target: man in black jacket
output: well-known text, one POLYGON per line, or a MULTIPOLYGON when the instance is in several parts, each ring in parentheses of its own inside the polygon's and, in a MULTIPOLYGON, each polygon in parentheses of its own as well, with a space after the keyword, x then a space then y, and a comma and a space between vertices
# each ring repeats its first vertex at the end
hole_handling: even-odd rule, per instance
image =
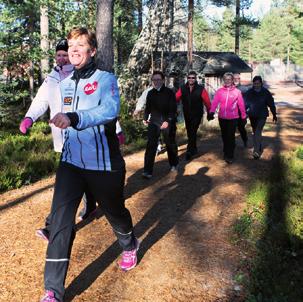
POLYGON ((148 140, 145 153, 143 177, 149 179, 152 177, 154 163, 158 144, 158 140, 161 132, 165 143, 169 162, 172 171, 177 171, 178 160, 176 139, 176 101, 174 93, 164 85, 164 74, 160 71, 153 71, 152 77, 153 89, 148 92, 146 101, 146 105, 143 123, 148 126, 148 140))
POLYGON ((195 71, 190 71, 187 77, 187 83, 178 90, 176 94, 176 99, 178 103, 182 99, 182 103, 183 111, 187 133, 188 140, 186 156, 187 161, 191 159, 193 155, 197 154, 197 148, 196 144, 197 136, 197 132, 203 116, 204 111, 203 107, 206 106, 208 113, 210 108, 210 103, 209 96, 204 86, 197 83, 197 75, 195 71))

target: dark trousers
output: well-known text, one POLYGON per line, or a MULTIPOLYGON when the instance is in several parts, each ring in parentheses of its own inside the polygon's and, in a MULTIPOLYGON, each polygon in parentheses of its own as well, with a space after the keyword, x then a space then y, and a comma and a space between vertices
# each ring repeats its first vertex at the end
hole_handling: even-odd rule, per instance
POLYGON ((244 122, 242 118, 239 118, 238 121, 237 125, 238 129, 239 132, 242 139, 245 144, 248 140, 247 132, 245 128, 246 123, 244 122))
POLYGON ((235 135, 237 124, 237 119, 230 119, 232 120, 223 119, 219 118, 219 122, 223 144, 223 149, 224 157, 228 158, 229 159, 233 159, 234 155, 235 143, 235 135))
POLYGON ((150 123, 148 126, 148 134, 147 132, 148 139, 145 153, 144 162, 144 172, 151 174, 153 173, 153 169, 158 143, 159 138, 161 133, 165 144, 168 156, 168 159, 170 166, 174 166, 178 165, 178 150, 176 142, 176 122, 170 122, 168 128, 160 130, 160 126, 150 123))
MULTIPOLYGON (((84 212, 85 213, 93 211, 96 207, 96 201, 94 198, 93 194, 92 194, 89 192, 85 192, 83 196, 84 212)), ((51 214, 49 214, 46 219, 45 222, 45 227, 44 229, 49 232, 50 232, 51 216, 51 214)))
POLYGON ((261 154, 262 152, 262 132, 266 122, 266 117, 264 118, 260 118, 248 117, 250 118, 250 122, 253 130, 253 147, 254 145, 253 151, 258 153, 261 154))
POLYGON ((44 276, 45 289, 54 291, 57 299, 63 300, 64 292, 64 285, 70 257, 73 242, 75 235, 75 216, 80 202, 84 192, 89 191, 94 196, 95 200, 102 200, 101 207, 107 219, 110 223, 118 239, 119 243, 123 250, 131 250, 135 248, 135 238, 133 232, 132 220, 129 212, 125 207, 123 194, 125 175, 125 170, 109 171, 98 171, 84 170, 61 162, 57 171, 55 187, 51 211, 50 224, 50 234, 49 243, 47 248, 45 269, 44 276))
POLYGON ((201 122, 201 120, 203 116, 204 115, 200 114, 195 116, 194 115, 188 116, 190 115, 185 115, 185 124, 187 133, 188 141, 187 148, 187 152, 191 153, 193 155, 197 153, 197 147, 196 143, 197 139, 197 132, 201 122))

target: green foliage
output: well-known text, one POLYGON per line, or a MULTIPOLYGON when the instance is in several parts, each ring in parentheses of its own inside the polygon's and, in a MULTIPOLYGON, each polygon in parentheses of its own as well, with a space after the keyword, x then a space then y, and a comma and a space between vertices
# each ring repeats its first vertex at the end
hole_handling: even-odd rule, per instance
POLYGON ((210 29, 202 14, 199 14, 198 12, 194 14, 193 25, 193 33, 195 44, 195 48, 199 51, 206 51, 210 49, 209 44, 210 41, 209 36, 209 31, 210 29))
POLYGON ((113 33, 115 52, 115 59, 116 69, 118 72, 123 69, 123 65, 127 62, 129 55, 134 45, 139 34, 137 19, 138 1, 123 0, 119 0, 115 2, 114 11, 114 28, 113 33))
POLYGON ((132 116, 133 108, 128 104, 122 96, 121 101, 120 120, 123 131, 125 135, 127 148, 127 153, 129 153, 143 148, 146 144, 147 129, 143 124, 141 119, 134 119, 132 116))
POLYGON ((222 22, 219 23, 218 32, 219 37, 218 42, 218 48, 222 51, 234 51, 235 40, 234 36, 235 32, 234 27, 234 20, 235 16, 233 11, 231 9, 227 8, 224 12, 223 14, 223 18, 222 22))
POLYGON ((303 19, 302 14, 297 6, 291 3, 291 1, 283 1, 283 4, 276 5, 262 20, 259 27, 254 36, 252 42, 254 59, 257 61, 269 61, 274 58, 280 58, 286 61, 289 48, 290 57, 291 61, 297 64, 303 64, 303 36, 302 32, 303 28, 303 19))
POLYGON ((289 30, 286 18, 279 10, 275 10, 270 13, 264 17, 260 24, 259 28, 257 30, 252 42, 253 48, 253 56, 256 61, 269 61, 274 58, 280 58, 285 59, 287 54, 287 48, 289 43, 290 37, 288 34, 289 30))
POLYGON ((26 83, 21 80, 14 80, 9 83, 0 82, 0 126, 3 130, 3 128, 16 128, 21 119, 22 115, 22 111, 23 103, 28 98, 29 94, 26 89, 26 83))
POLYGON ((19 187, 23 185, 36 181, 55 171, 60 156, 54 152, 49 127, 46 123, 41 122, 39 123, 35 123, 29 136, 0 133, 0 166, 2 167, 0 173, 0 192, 19 187))
POLYGON ((243 214, 236 222, 233 229, 237 244, 241 242, 247 251, 251 252, 251 257, 242 269, 242 273, 249 274, 249 279, 245 284, 247 292, 247 301, 295 301, 301 301, 303 290, 301 284, 303 269, 303 260, 301 256, 303 248, 303 207, 302 203, 303 195, 302 181, 303 177, 303 160, 301 159, 303 147, 301 146, 293 153, 283 157, 279 157, 274 160, 269 175, 264 175, 253 184, 247 199, 247 208, 243 214))

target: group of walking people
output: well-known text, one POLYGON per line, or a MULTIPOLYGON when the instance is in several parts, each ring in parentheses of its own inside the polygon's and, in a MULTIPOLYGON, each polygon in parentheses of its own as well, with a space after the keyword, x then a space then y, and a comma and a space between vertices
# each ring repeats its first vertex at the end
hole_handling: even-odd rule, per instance
MULTIPOLYGON (((96 35, 91 31, 82 27, 76 27, 69 32, 66 39, 61 39, 56 48, 56 66, 44 81, 24 118, 20 124, 20 131, 25 134, 35 121, 50 108, 50 123, 52 130, 55 151, 60 152, 61 156, 56 178, 51 210, 47 218, 45 228, 37 230, 37 234, 48 242, 44 274, 45 295, 40 302, 59 302, 64 300, 65 283, 75 232, 75 218, 81 200, 84 196, 86 206, 80 218, 84 219, 94 212, 98 203, 109 222, 122 250, 121 258, 118 263, 121 270, 128 271, 137 265, 137 253, 140 244, 134 233, 131 215, 125 204, 124 194, 125 164, 119 146, 124 140, 122 131, 118 121, 120 103, 119 92, 116 77, 111 73, 98 69, 94 60, 97 48, 96 35)), ((277 120, 275 106, 271 94, 263 87, 261 77, 253 78, 253 87, 244 93, 235 86, 234 75, 230 73, 223 75, 224 85, 216 92, 212 103, 204 86, 197 83, 197 72, 191 71, 187 76, 187 82, 175 92, 165 86, 165 75, 160 71, 154 71, 151 78, 152 87, 147 90, 142 100, 145 106, 143 121, 148 128, 143 177, 149 179, 152 175, 159 139, 161 134, 166 145, 170 170, 176 173, 179 162, 176 140, 177 104, 181 102, 183 111, 188 140, 187 145, 186 160, 190 160, 198 153, 197 144, 197 133, 206 107, 208 121, 213 119, 217 109, 222 136, 224 159, 229 163, 233 161, 235 144, 235 132, 238 125, 242 130, 241 137, 247 146, 246 120, 248 114, 253 129, 254 141, 254 157, 259 158, 262 152, 261 135, 270 108, 276 122, 277 120)))
POLYGON ((268 108, 272 111, 273 121, 277 122, 276 108, 271 93, 263 86, 263 82, 261 76, 254 76, 252 83, 252 87, 248 89, 240 83, 240 74, 227 72, 223 76, 223 86, 217 90, 211 103, 207 90, 204 86, 197 83, 197 73, 194 71, 189 72, 187 76, 187 82, 178 89, 175 94, 171 89, 165 87, 164 80, 164 74, 160 71, 154 71, 151 78, 152 84, 152 88, 148 88, 139 99, 135 112, 136 113, 145 106, 143 122, 148 126, 147 142, 144 160, 144 171, 142 175, 145 178, 150 179, 152 176, 158 141, 161 134, 165 142, 171 171, 177 171, 178 157, 176 138, 177 104, 181 101, 187 135, 187 148, 185 157, 187 161, 197 154, 197 132, 201 123, 205 109, 207 113, 207 121, 213 120, 217 111, 223 146, 223 158, 229 164, 233 163, 236 143, 236 131, 238 128, 245 148, 248 146, 248 136, 245 127, 249 118, 253 134, 253 159, 259 159, 263 151, 262 144, 262 131, 269 113, 268 108), (145 98, 145 102, 141 99, 145 98))

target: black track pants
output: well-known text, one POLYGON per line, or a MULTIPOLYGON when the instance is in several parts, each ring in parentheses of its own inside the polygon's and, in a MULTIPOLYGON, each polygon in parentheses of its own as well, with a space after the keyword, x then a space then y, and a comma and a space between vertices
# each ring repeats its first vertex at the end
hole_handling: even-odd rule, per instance
POLYGON ((237 119, 229 119, 231 120, 225 119, 221 119, 220 117, 219 122, 223 144, 223 149, 224 157, 228 158, 229 159, 233 159, 234 155, 235 143, 235 133, 237 125, 237 119))
POLYGON ((197 137, 197 132, 199 128, 203 115, 201 114, 194 116, 185 116, 185 124, 187 133, 188 141, 187 147, 187 151, 193 154, 196 154, 197 152, 197 143, 196 145, 197 137))
POLYGON ((131 250, 135 248, 135 241, 133 233, 132 219, 129 212, 125 207, 123 194, 125 175, 125 170, 109 171, 110 172, 85 170, 61 162, 57 171, 55 187, 50 217, 50 236, 47 251, 44 277, 45 285, 45 289, 54 291, 57 299, 63 300, 64 292, 64 285, 72 246, 75 235, 75 216, 80 202, 84 192, 89 191, 94 196, 95 200, 102 200, 101 207, 107 219, 110 223, 114 231, 123 250, 131 250))
POLYGON ((165 144, 168 156, 168 159, 170 166, 174 166, 178 165, 178 150, 175 137, 176 137, 176 126, 175 122, 170 122, 168 128, 160 130, 159 126, 152 123, 148 125, 148 140, 145 153, 144 164, 144 171, 150 174, 154 173, 153 172, 153 168, 156 154, 158 145, 158 141, 161 133, 165 144))

